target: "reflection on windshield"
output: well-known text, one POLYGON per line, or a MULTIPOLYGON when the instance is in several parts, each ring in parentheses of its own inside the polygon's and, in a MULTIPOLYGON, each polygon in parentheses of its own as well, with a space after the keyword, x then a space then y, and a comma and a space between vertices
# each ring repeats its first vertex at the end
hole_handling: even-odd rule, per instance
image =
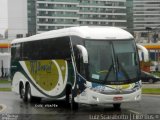
POLYGON ((98 81, 98 80, 102 81, 106 79, 104 78, 108 77, 108 79, 113 80, 111 81, 115 80, 115 74, 113 67, 113 62, 112 57, 113 59, 112 47, 110 43, 105 41, 86 41, 86 43, 85 44, 89 54, 89 74, 90 78, 98 81), (110 72, 111 73, 107 76, 106 75, 110 72))
POLYGON ((94 41, 89 40, 85 42, 85 45, 89 55, 89 76, 90 80, 96 81, 104 83, 108 82, 123 81, 124 81, 136 78, 137 77, 138 65, 137 59, 135 51, 135 47, 133 41, 130 40, 126 41, 99 41, 94 40, 94 41))
POLYGON ((118 80, 123 81, 127 79, 134 79, 137 75, 138 68, 137 63, 138 63, 136 59, 137 59, 136 56, 134 45, 132 42, 133 41, 114 41, 113 44, 115 53, 115 57, 117 61, 118 70, 117 75, 118 76, 118 80))

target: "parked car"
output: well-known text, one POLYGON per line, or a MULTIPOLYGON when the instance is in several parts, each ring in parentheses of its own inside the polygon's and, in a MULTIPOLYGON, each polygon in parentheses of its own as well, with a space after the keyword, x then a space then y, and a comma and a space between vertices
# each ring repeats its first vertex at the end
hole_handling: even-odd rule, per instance
POLYGON ((160 81, 160 77, 157 76, 144 71, 141 71, 141 76, 140 77, 143 83, 144 82, 155 83, 155 82, 160 81))

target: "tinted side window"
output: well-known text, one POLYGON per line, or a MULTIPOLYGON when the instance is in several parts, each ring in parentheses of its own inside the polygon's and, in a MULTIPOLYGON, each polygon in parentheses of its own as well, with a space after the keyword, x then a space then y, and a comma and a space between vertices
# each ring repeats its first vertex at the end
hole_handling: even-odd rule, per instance
POLYGON ((78 45, 83 45, 84 47, 84 40, 81 38, 77 36, 71 36, 71 39, 73 46, 78 45))
POLYGON ((22 55, 23 59, 28 60, 28 59, 32 60, 36 60, 53 59, 69 59, 71 55, 70 46, 70 41, 69 37, 62 37, 60 38, 54 38, 42 40, 33 41, 31 42, 27 42, 23 43, 22 47, 23 49, 22 48, 23 53, 22 55))
POLYGON ((21 44, 14 44, 13 46, 12 44, 11 53, 11 58, 14 59, 20 60, 21 58, 21 44))

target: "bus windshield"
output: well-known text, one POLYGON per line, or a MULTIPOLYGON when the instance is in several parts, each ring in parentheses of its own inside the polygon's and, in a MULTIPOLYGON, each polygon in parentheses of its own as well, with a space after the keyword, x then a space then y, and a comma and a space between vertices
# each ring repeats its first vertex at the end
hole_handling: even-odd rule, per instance
POLYGON ((137 54, 136 51, 135 45, 133 41, 134 40, 130 40, 112 41, 90 40, 86 40, 85 42, 85 46, 88 52, 89 58, 89 80, 92 81, 103 83, 115 83, 119 84, 120 83, 133 82, 133 80, 138 80, 139 67, 137 54))

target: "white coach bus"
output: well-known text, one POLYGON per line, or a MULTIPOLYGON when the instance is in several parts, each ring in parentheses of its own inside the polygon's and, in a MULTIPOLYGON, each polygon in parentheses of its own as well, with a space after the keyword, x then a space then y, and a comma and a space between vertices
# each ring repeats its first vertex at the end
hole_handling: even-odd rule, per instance
MULTIPOLYGON (((113 108, 120 108, 121 103, 126 102, 130 102, 139 101, 141 98, 141 82, 139 77, 140 73, 139 60, 136 44, 132 35, 126 31, 122 29, 114 27, 94 27, 82 26, 80 27, 74 27, 54 30, 40 34, 25 38, 17 39, 13 40, 11 44, 11 69, 12 91, 18 93, 22 99, 26 102, 31 102, 35 100, 40 100, 41 98, 45 98, 57 100, 66 100, 66 105, 71 107, 73 109, 78 109, 78 103, 91 104, 104 104, 108 103, 113 104, 113 108)), ((142 46, 138 47, 143 50, 142 46)))

